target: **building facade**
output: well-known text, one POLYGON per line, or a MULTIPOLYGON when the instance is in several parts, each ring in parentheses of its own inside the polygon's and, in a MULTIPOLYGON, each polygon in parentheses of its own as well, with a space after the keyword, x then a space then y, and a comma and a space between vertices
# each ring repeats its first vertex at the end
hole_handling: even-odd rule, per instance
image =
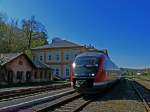
POLYGON ((77 55, 83 52, 88 51, 88 48, 83 45, 84 46, 65 40, 63 40, 59 38, 54 38, 50 44, 49 45, 45 45, 40 47, 33 48, 32 50, 33 58, 33 62, 37 61, 37 60, 48 65, 49 65, 52 71, 52 75, 55 76, 59 76, 65 79, 70 77, 70 73, 71 65, 77 55))
POLYGON ((21 83, 36 82, 47 81, 51 80, 51 74, 49 72, 50 69, 47 67, 39 64, 35 64, 30 60, 26 54, 20 53, 12 53, 2 54, 1 52, 0 57, 0 84, 4 85, 6 84, 17 83, 21 83))

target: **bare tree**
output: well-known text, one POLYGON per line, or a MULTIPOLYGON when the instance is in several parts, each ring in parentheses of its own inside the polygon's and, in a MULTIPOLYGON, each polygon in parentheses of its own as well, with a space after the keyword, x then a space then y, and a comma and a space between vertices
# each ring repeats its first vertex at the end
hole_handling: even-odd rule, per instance
POLYGON ((33 16, 29 19, 24 19, 21 24, 21 26, 19 26, 18 22, 19 21, 13 18, 9 18, 8 20, 7 16, 6 16, 0 12, 0 52, 26 52, 26 50, 30 50, 31 47, 41 46, 42 45, 47 44, 47 33, 45 29, 45 26, 40 23, 41 22, 36 21, 34 16, 33 16))
MULTIPOLYGON (((28 49, 32 48, 31 47, 31 43, 33 42, 31 42, 33 38, 36 38, 41 37, 41 33, 42 34, 46 34, 45 26, 41 23, 37 21, 36 21, 34 16, 32 16, 31 19, 24 19, 22 22, 22 28, 25 36, 28 42, 27 50, 28 49)), ((42 36, 44 36, 44 38, 47 38, 47 36, 43 35, 42 36)))

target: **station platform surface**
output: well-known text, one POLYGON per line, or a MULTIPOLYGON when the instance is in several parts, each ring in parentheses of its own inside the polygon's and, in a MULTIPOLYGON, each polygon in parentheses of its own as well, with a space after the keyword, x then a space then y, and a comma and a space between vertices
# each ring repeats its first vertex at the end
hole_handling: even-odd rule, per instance
POLYGON ((54 86, 66 84, 69 84, 69 82, 65 83, 54 83, 47 85, 39 85, 35 86, 34 84, 34 86, 30 86, 18 87, 14 87, 4 88, 0 88, 0 93, 14 91, 23 89, 27 89, 38 88, 46 86, 54 86))

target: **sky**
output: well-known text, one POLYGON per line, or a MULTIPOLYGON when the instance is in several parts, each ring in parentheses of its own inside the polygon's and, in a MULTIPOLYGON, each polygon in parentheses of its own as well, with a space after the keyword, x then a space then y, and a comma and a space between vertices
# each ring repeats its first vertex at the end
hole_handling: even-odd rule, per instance
POLYGON ((0 12, 4 12, 10 17, 20 20, 26 18, 30 18, 33 14, 37 20, 44 24, 48 32, 49 41, 55 37, 59 37, 63 39, 67 39, 74 42, 82 44, 90 44, 94 45, 97 49, 108 49, 109 55, 114 62, 120 67, 141 68, 150 67, 150 6, 150 1, 148 0, 89 0, 0 0, 0 12))

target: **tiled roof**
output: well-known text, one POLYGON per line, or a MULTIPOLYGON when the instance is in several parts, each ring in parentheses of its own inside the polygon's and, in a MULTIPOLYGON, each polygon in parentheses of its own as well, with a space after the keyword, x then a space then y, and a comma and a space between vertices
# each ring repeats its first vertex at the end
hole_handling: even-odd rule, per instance
POLYGON ((2 66, 11 61, 22 54, 24 53, 0 53, 0 65, 2 66))
POLYGON ((42 69, 41 68, 45 69, 50 67, 49 66, 39 61, 33 62, 29 59, 27 55, 22 53, 0 53, 0 65, 2 66, 13 60, 19 56, 22 55, 26 56, 26 57, 29 61, 34 67, 38 68, 42 69))
POLYGON ((67 40, 63 40, 59 38, 54 38, 50 44, 38 47, 34 48, 31 49, 40 49, 51 48, 55 48, 68 47, 81 47, 84 45, 81 45, 71 42, 67 40))

